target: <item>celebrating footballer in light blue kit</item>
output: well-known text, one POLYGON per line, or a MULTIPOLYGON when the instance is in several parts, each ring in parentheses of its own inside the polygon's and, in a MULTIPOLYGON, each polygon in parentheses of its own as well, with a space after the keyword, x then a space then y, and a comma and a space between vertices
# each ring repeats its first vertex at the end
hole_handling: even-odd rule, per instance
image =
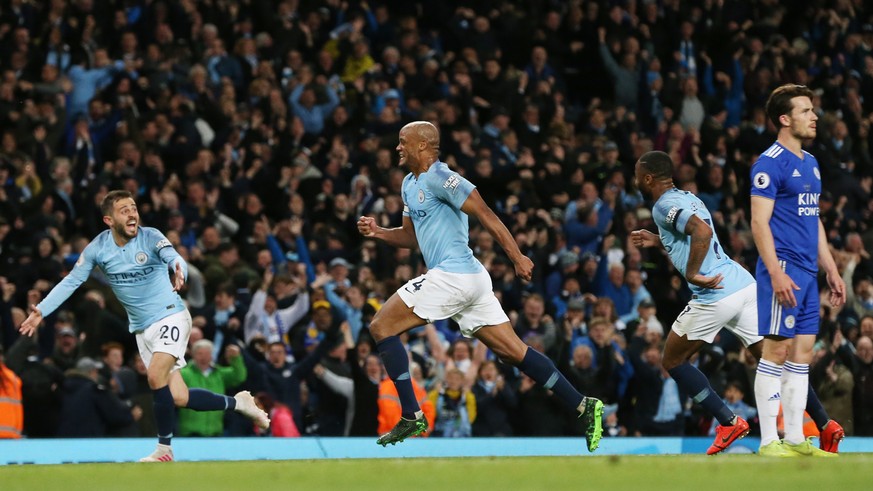
MULTIPOLYGON (((690 251, 691 237, 685 233, 685 228, 690 218, 695 215, 712 228, 712 216, 701 200, 691 193, 674 188, 663 193, 653 207, 653 218, 659 230, 661 241, 675 267, 685 276, 690 251)), ((700 267, 700 274, 706 276, 714 276, 721 274, 723 278, 721 289, 703 288, 689 283, 695 303, 713 303, 747 287, 755 282, 752 275, 729 257, 723 249, 717 236, 713 233, 710 247, 700 267)))
POLYGON ((427 273, 409 281, 387 300, 371 322, 370 330, 387 373, 396 386, 401 406, 401 417, 393 429, 376 440, 381 445, 394 444, 427 431, 428 423, 416 399, 409 371, 409 356, 398 335, 410 329, 432 321, 450 318, 458 323, 464 336, 478 338, 505 362, 516 366, 538 383, 551 390, 571 408, 578 411, 583 422, 588 451, 597 449, 602 432, 602 402, 582 395, 571 385, 548 358, 527 346, 518 338, 494 293, 489 273, 475 257, 469 246, 468 214, 474 216, 501 246, 515 266, 516 275, 525 280, 530 280, 533 264, 520 250, 512 235, 483 200, 474 185, 439 160, 439 131, 432 123, 420 121, 404 126, 399 135, 400 164, 409 171, 403 182, 401 191, 404 207, 402 227, 388 229, 377 226, 373 217, 360 216, 357 227, 364 236, 376 238, 396 247, 420 248, 428 269, 427 273))
MULTIPOLYGON (((31 336, 45 316, 56 310, 89 276, 95 265, 101 269, 115 294, 128 313, 130 331, 135 334, 139 352, 146 367, 149 385, 153 392, 154 410, 158 432, 158 444, 156 450, 140 462, 173 462, 173 454, 170 444, 175 421, 175 406, 200 411, 235 410, 252 419, 265 430, 269 425, 269 418, 255 403, 250 393, 243 391, 232 397, 199 389, 189 389, 177 370, 186 364, 184 357, 192 325, 190 313, 177 292, 183 287, 187 273, 187 264, 164 235, 154 228, 140 226, 138 210, 132 195, 125 191, 111 191, 103 199, 101 205, 104 221, 110 228, 100 234, 84 249, 74 268, 32 311, 19 330, 24 334, 31 336)), ((240 356, 239 346, 230 346, 225 354, 228 358, 240 356)))
POLYGON ((72 271, 60 282, 38 306, 44 317, 54 311, 89 277, 94 266, 98 266, 103 272, 113 291, 128 313, 129 321, 129 330, 133 333, 141 332, 151 325, 168 316, 186 310, 184 303, 170 282, 168 267, 173 271, 178 263, 187 279, 187 265, 163 234, 154 228, 140 227, 136 236, 123 247, 117 246, 110 230, 103 231, 84 249, 72 271))
POLYGON ((493 293, 490 277, 485 269, 474 256, 468 244, 469 238, 468 216, 460 209, 476 187, 438 159, 424 172, 417 176, 411 173, 404 178, 401 192, 405 206, 402 216, 411 218, 418 244, 428 269, 426 274, 412 280, 397 292, 416 314, 429 322, 449 317, 458 322, 462 333, 470 338, 479 327, 500 324, 509 320, 493 293))
POLYGON ((750 428, 747 422, 733 412, 713 389, 706 376, 690 362, 691 357, 700 350, 704 343, 712 343, 723 328, 731 331, 756 357, 760 356, 761 337, 756 334, 756 301, 754 279, 749 273, 725 253, 713 229, 713 218, 703 202, 692 194, 674 187, 672 176, 674 165, 668 154, 654 150, 641 156, 635 167, 635 182, 644 196, 655 200, 652 215, 659 232, 658 236, 647 230, 632 231, 630 237, 636 247, 664 247, 674 265, 688 282, 693 298, 674 322, 665 342, 662 364, 677 384, 699 404, 717 419, 716 437, 706 454, 715 454, 723 451, 735 441, 747 435, 750 428))

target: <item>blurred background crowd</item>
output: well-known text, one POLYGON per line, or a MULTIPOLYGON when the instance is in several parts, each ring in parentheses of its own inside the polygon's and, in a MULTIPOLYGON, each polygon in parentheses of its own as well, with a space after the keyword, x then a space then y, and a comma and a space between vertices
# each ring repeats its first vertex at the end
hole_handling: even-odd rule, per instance
MULTIPOLYGON (((383 0, 2 0, 0 7, 0 269, 0 393, 22 383, 25 437, 155 435, 150 392, 124 313, 98 271, 31 339, 18 337, 17 328, 30 310, 73 266, 90 239, 105 229, 98 204, 110 189, 134 192, 144 225, 162 230, 191 266, 184 296, 194 317, 188 365, 182 372, 189 385, 223 392, 250 389, 274 420, 272 436, 373 435, 391 428, 401 412, 366 329, 372 316, 396 289, 425 270, 419 252, 391 248, 361 236, 354 225, 359 215, 374 215, 385 228, 401 225, 400 185, 405 171, 397 167, 397 132, 407 121, 429 120, 441 129, 441 159, 474 183, 536 265, 532 282, 522 282, 487 231, 471 222, 470 245, 491 274, 494 288, 521 339, 550 356, 580 391, 605 400, 608 435, 706 435, 713 425, 663 371, 660 360, 664 334, 691 294, 662 251, 636 249, 627 238, 631 230, 654 227, 648 205, 633 187, 633 165, 643 152, 662 149, 674 159, 676 185, 697 194, 714 214, 716 231, 730 256, 752 271, 757 257, 749 226, 749 168, 776 136, 762 109, 771 90, 784 82, 802 83, 814 89, 819 135, 808 147, 822 168, 821 217, 850 294, 846 307, 832 308, 823 289, 821 330, 810 378, 829 413, 852 435, 873 435, 873 199, 873 133, 873 9, 864 0, 471 0, 459 1, 383 0)), ((550 393, 459 334, 454 322, 444 321, 413 330, 406 335, 417 389, 432 425, 431 437, 580 435, 583 429, 550 393)), ((735 411, 753 421, 755 360, 727 333, 695 360, 735 411)), ((176 435, 253 435, 252 425, 233 414, 180 412, 176 435)))

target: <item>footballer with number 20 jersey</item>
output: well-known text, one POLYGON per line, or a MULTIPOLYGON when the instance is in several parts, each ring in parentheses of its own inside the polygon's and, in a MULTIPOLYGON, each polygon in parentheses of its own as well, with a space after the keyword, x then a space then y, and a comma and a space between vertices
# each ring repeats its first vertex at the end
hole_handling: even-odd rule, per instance
POLYGON ((74 268, 49 294, 37 307, 45 317, 59 307, 89 276, 94 266, 98 266, 103 272, 113 291, 128 313, 130 333, 141 332, 155 322, 186 309, 181 297, 173 289, 169 275, 169 269, 175 269, 175 263, 180 262, 187 279, 187 265, 166 237, 159 230, 149 227, 140 227, 139 233, 124 246, 117 245, 110 230, 102 231, 82 252, 74 268))
MULTIPOLYGON (((702 201, 690 192, 674 188, 663 193, 653 207, 653 218, 658 228, 661 241, 675 267, 685 276, 688 259, 690 254, 691 236, 685 233, 685 228, 692 215, 695 215, 712 228, 712 216, 702 201)), ((741 290, 754 282, 753 276, 725 253, 714 230, 710 247, 700 267, 699 274, 709 277, 723 274, 722 289, 703 288, 689 283, 689 287, 694 295, 694 302, 709 304, 717 301, 741 290)))
POLYGON ((821 191, 821 176, 817 161, 813 155, 804 150, 802 159, 776 142, 762 154, 752 168, 751 173, 752 179, 751 194, 773 200, 774 207, 770 222, 777 257, 790 263, 814 275, 817 274, 819 222, 819 198, 821 191))

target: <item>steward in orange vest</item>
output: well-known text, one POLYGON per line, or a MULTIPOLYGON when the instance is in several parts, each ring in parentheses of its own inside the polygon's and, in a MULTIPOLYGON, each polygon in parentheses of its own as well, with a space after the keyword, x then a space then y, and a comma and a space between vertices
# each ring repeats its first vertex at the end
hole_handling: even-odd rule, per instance
POLYGON ((2 348, 0 346, 0 438, 9 439, 13 439, 21 438, 23 426, 22 385, 20 378, 10 369, 5 366, 2 348))
MULTIPOLYGON (((393 381, 386 377, 379 385, 378 410, 378 432, 380 435, 388 432, 400 421, 401 415, 401 407, 399 398, 393 381)), ((427 437, 434 428, 436 414, 436 410, 434 405, 423 388, 412 378, 413 389, 419 404, 428 422, 428 431, 421 436, 427 437)))

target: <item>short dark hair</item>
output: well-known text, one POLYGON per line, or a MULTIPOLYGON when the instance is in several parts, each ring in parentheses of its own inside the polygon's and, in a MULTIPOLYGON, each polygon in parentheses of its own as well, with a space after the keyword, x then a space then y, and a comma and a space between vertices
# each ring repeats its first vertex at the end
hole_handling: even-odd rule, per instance
POLYGON ((221 242, 216 248, 216 253, 219 255, 225 252, 235 250, 239 250, 236 244, 228 242, 221 242))
POLYGON ((805 85, 789 84, 785 84, 773 90, 766 103, 765 110, 770 121, 778 128, 782 127, 779 121, 780 115, 790 114, 793 108, 792 99, 796 97, 809 97, 811 101, 814 96, 814 92, 805 85))
POLYGON ((129 192, 124 190, 114 190, 106 194, 101 203, 101 211, 104 216, 110 216, 113 212, 115 203, 122 199, 134 199, 133 195, 129 192))
POLYGON ((649 151, 641 156, 639 161, 643 169, 647 172, 651 174, 657 179, 671 179, 673 174, 673 161, 667 153, 660 151, 649 151))
POLYGON ((743 385, 739 382, 735 380, 730 380, 732 381, 728 381, 725 387, 725 390, 732 387, 737 390, 745 394, 746 390, 745 392, 743 385))
POLYGON ((228 296, 235 298, 237 293, 237 290, 233 283, 229 281, 226 281, 218 286, 216 290, 216 294, 222 293, 228 296))
POLYGON ((290 284, 294 282, 294 278, 291 275, 283 273, 282 273, 275 275, 273 282, 276 283, 290 284))

